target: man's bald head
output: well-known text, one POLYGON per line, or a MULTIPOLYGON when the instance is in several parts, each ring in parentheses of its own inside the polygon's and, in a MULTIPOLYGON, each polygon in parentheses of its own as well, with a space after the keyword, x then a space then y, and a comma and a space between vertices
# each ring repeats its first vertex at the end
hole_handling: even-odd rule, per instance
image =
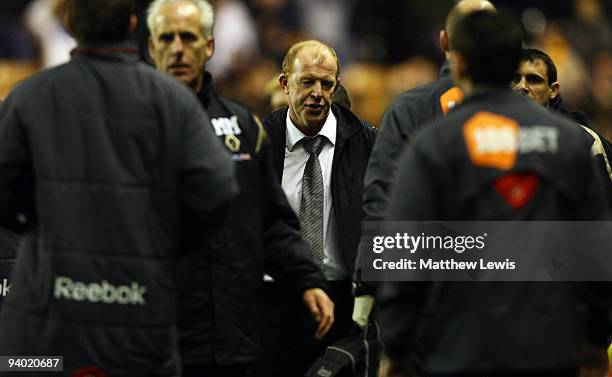
POLYGON ((456 4, 449 13, 447 17, 445 28, 448 35, 451 35, 454 30, 457 23, 460 19, 474 12, 479 11, 488 11, 495 12, 496 10, 494 6, 490 1, 484 0, 462 0, 456 3, 456 4))
POLYGON ((337 55, 333 48, 317 40, 307 40, 296 44, 291 47, 285 56, 282 65, 282 72, 286 77, 292 72, 296 59, 302 51, 307 51, 318 57, 321 62, 325 59, 325 55, 328 54, 333 58, 336 64, 336 79, 339 75, 340 68, 337 55))
POLYGON ((289 107, 289 116, 294 125, 305 135, 314 136, 321 130, 329 114, 333 96, 339 82, 339 65, 336 53, 330 46, 315 40, 311 40, 295 44, 288 51, 283 62, 281 74, 279 78, 279 82, 287 95, 289 107))
POLYGON ((445 29, 440 32, 440 46, 445 53, 448 53, 450 49, 449 40, 459 21, 466 16, 477 11, 488 11, 495 12, 496 10, 495 6, 488 0, 459 0, 449 13, 446 20, 445 29))

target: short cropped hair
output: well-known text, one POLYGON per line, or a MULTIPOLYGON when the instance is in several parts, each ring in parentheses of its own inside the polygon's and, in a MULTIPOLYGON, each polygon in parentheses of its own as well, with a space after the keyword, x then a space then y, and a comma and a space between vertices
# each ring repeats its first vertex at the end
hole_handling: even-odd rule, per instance
POLYGON ((335 60, 337 69, 336 72, 336 79, 338 78, 340 71, 340 66, 339 61, 337 55, 335 51, 332 47, 321 42, 316 40, 308 40, 306 41, 298 42, 291 47, 286 54, 283 60, 282 67, 282 72, 286 77, 292 72, 294 65, 296 59, 298 55, 304 48, 316 46, 318 45, 322 47, 327 49, 335 60))
POLYGON ((513 77, 519 64, 522 50, 522 31, 520 25, 506 13, 502 12, 497 13, 484 11, 477 11, 462 18, 457 22, 456 28, 449 38, 450 50, 460 53, 466 62, 468 76, 474 84, 482 84, 497 87, 506 87, 513 77))
POLYGON ((119 41, 127 39, 129 32, 130 15, 135 14, 135 9, 134 0, 67 0, 66 7, 68 18, 68 23, 72 34, 79 43, 98 43, 119 41))
POLYGON ((534 63, 539 60, 544 62, 547 68, 548 85, 551 85, 557 81, 557 69, 554 63, 548 54, 540 50, 531 48, 527 48, 522 50, 521 58, 519 63, 528 62, 534 63))
POLYGON ((181 2, 191 3, 199 9, 200 13, 200 25, 202 33, 207 39, 213 37, 214 17, 214 10, 211 4, 206 0, 155 0, 149 5, 147 12, 147 25, 151 33, 153 33, 155 25, 155 18, 163 5, 181 2))

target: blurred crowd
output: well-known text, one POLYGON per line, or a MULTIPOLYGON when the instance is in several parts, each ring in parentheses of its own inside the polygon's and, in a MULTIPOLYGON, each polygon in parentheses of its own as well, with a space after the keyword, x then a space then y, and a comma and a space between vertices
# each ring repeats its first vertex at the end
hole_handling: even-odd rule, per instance
MULTIPOLYGON (((207 67, 216 79, 216 87, 220 94, 244 104, 263 118, 284 98, 274 95, 279 89, 277 79, 283 54, 295 42, 308 38, 316 38, 336 48, 342 65, 341 80, 348 92, 356 115, 377 126, 386 107, 399 93, 435 79, 444 57, 437 47, 438 34, 453 0, 392 0, 378 2, 363 0, 213 0, 213 5, 217 10, 215 38, 219 48, 207 67)), ((546 51, 557 64, 566 106, 584 111, 603 135, 612 141, 612 2, 604 0, 563 0, 546 2, 534 0, 496 0, 496 6, 509 8, 520 19, 528 37, 525 44, 546 51)), ((74 42, 62 27, 63 0, 1 0, 0 9, 0 96, 4 97, 15 83, 37 70, 67 61, 74 42)), ((134 37, 141 47, 141 57, 147 61, 147 29, 142 21, 134 37)), ((139 9, 143 12, 150 0, 138 0, 139 9)))

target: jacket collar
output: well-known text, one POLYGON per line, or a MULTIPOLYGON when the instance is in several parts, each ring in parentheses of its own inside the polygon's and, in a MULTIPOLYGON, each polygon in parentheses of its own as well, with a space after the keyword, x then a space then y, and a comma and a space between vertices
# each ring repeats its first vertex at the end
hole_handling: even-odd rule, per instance
POLYGON ((202 85, 202 89, 197 94, 204 107, 208 107, 210 101, 214 94, 213 89, 213 79, 211 74, 207 71, 205 71, 202 85))
POLYGON ((71 51, 71 55, 73 59, 78 59, 84 57, 113 61, 124 62, 135 62, 139 61, 138 50, 136 46, 130 41, 124 41, 122 42, 118 42, 102 44, 83 44, 78 46, 71 51))
POLYGON ((447 60, 445 60, 441 67, 441 68, 439 72, 439 78, 447 77, 451 77, 450 62, 447 60))
MULTIPOLYGON (((352 136, 360 132, 363 126, 362 122, 350 110, 336 104, 332 104, 331 109, 337 120, 337 126, 336 145, 342 145, 352 136)), ((286 143, 286 119, 288 111, 288 106, 273 113, 269 117, 269 135, 273 142, 285 145, 286 143)))
POLYGON ((489 99, 494 98, 498 101, 506 101, 516 103, 521 102, 525 103, 529 103, 531 100, 521 94, 517 93, 512 90, 508 88, 494 87, 490 87, 486 88, 481 88, 476 90, 471 94, 464 99, 463 103, 465 104, 470 103, 476 101, 485 101, 489 99))

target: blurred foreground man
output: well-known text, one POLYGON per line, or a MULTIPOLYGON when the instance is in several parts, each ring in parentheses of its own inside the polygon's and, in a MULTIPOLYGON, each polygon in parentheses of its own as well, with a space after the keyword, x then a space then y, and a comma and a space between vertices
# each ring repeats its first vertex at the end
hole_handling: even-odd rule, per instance
MULTIPOLYGON (((439 43, 446 60, 440 71, 437 81, 407 91, 399 95, 388 108, 382 118, 378 136, 369 161, 364 184, 363 205, 366 215, 364 220, 372 222, 382 220, 388 211, 391 191, 396 179, 399 159, 405 149, 416 133, 432 120, 446 115, 463 100, 463 91, 453 83, 448 62, 449 56, 449 39, 454 33, 455 25, 463 17, 478 10, 495 11, 494 7, 488 0, 461 0, 449 11, 444 30, 440 30, 439 43)), ((361 253, 367 253, 362 243, 357 259, 354 278, 356 282, 355 294, 356 298, 353 319, 360 324, 365 323, 371 312, 376 284, 362 281, 361 272, 361 253)))
POLYGON ((29 203, 35 203, 33 228, 27 235, 14 269, 11 293, 0 314, 0 355, 60 355, 64 357, 63 376, 98 375, 130 377, 179 376, 176 318, 176 258, 180 250, 200 249, 201 238, 214 228, 214 222, 237 192, 231 160, 208 126, 210 120, 189 90, 175 81, 138 62, 136 50, 124 42, 136 23, 131 0, 70 0, 67 5, 69 26, 79 44, 69 63, 41 73, 24 82, 10 94, 0 113, 0 215, 5 216, 20 210, 14 186, 24 176, 32 176, 29 203), (197 229, 198 234, 188 234, 189 229, 197 229))
MULTIPOLYGON (((476 12, 460 20, 450 40, 451 66, 454 79, 466 95, 463 103, 446 118, 434 122, 414 139, 401 161, 397 185, 394 189, 390 209, 389 221, 468 220, 602 220, 608 217, 603 188, 589 154, 589 142, 585 133, 569 121, 548 111, 507 88, 521 57, 521 28, 504 14, 476 12)), ((565 282, 437 282, 391 282, 381 285, 379 300, 386 351, 392 363, 390 376, 575 376, 582 361, 582 346, 604 347, 609 337, 609 300, 598 291, 589 291, 590 301, 582 301, 583 285, 565 282)))
MULTIPOLYGON (((310 313, 318 324, 308 336, 320 338, 325 335, 333 323, 333 304, 322 289, 327 289, 326 279, 310 258, 308 249, 300 237, 298 221, 287 201, 272 166, 270 144, 263 126, 246 108, 218 96, 214 93, 212 76, 205 70, 205 63, 212 57, 215 46, 212 32, 214 20, 213 8, 206 0, 157 0, 149 7, 148 20, 151 36, 149 49, 157 67, 184 83, 194 91, 212 119, 212 127, 220 141, 231 152, 241 193, 233 202, 228 222, 220 234, 206 248, 206 252, 187 255, 180 263, 179 311, 180 345, 184 376, 244 376, 248 365, 258 359, 262 352, 261 339, 267 335, 260 331, 262 277, 265 271, 290 292, 291 299, 303 301, 302 308, 310 313)), ((211 128, 210 123, 202 123, 200 127, 211 128)))
MULTIPOLYGON (((315 341, 308 335, 316 325, 278 282, 268 282, 265 289, 266 331, 264 357, 257 367, 255 375, 261 377, 302 377, 328 345, 348 336, 363 334, 351 318, 354 300, 351 291, 351 281, 363 212, 361 205, 363 178, 368 159, 375 137, 375 129, 366 125, 344 106, 331 103, 339 82, 339 63, 334 50, 321 42, 310 40, 293 45, 285 56, 279 81, 288 97, 289 106, 272 113, 264 122, 273 145, 274 166, 293 210, 298 214, 302 236, 309 246, 314 260, 324 271, 330 287, 330 295, 335 304, 335 323, 328 335, 320 341, 315 341)), ((376 351, 373 345, 366 357, 370 366, 376 368, 376 351)))

